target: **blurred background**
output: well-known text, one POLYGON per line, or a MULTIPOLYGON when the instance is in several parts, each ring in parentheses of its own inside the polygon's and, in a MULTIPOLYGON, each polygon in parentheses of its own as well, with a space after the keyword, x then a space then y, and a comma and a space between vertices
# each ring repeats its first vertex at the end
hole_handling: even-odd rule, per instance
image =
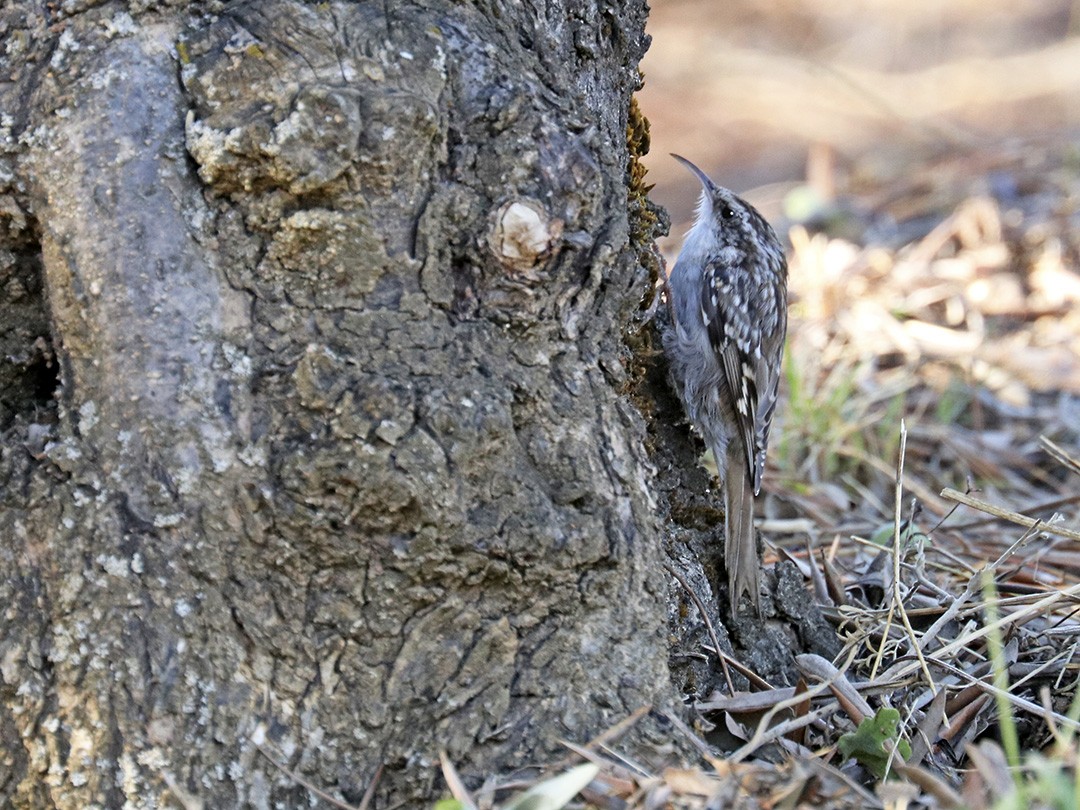
MULTIPOLYGON (((670 266, 691 220, 700 185, 667 154, 681 153, 760 208, 788 245, 792 300, 785 378, 770 453, 764 535, 771 545, 831 544, 832 553, 851 554, 847 571, 860 568, 857 542, 892 522, 901 419, 907 428, 905 492, 919 498, 911 523, 930 530, 956 506, 942 491, 951 487, 1024 514, 1080 525, 1080 0, 776 0, 654 0, 648 29, 653 39, 638 100, 651 125, 652 148, 645 160, 653 198, 671 213, 671 236, 660 243, 670 266)), ((1016 539, 1016 526, 992 522, 974 535, 950 529, 977 519, 979 513, 963 506, 935 534, 963 560, 996 555, 1016 539)), ((1034 563, 1017 567, 1017 583, 1056 585, 1080 578, 1080 551, 1052 540, 1040 544, 1034 563)))
POLYGON ((654 41, 642 65, 646 83, 638 99, 652 126, 653 150, 647 161, 655 187, 654 198, 669 208, 676 236, 690 217, 696 192, 693 180, 667 156, 669 152, 681 153, 708 171, 718 182, 751 197, 771 214, 777 213, 784 194, 808 177, 827 195, 829 182, 841 186, 886 182, 927 162, 947 157, 984 159, 1001 149, 1020 150, 1025 142, 1078 143, 1080 129, 1080 0, 854 0, 838 3, 821 0, 781 0, 765 3, 748 0, 653 0, 648 29, 654 41))

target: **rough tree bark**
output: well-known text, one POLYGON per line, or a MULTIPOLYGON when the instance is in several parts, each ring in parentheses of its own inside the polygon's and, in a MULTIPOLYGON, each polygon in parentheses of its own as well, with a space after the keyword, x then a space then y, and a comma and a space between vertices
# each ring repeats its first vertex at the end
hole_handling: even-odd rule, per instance
POLYGON ((681 615, 662 566, 668 533, 662 530, 682 474, 698 475, 683 532, 712 537, 705 488, 683 426, 652 437, 666 446, 659 482, 641 409, 668 408, 661 372, 631 362, 625 333, 650 285, 652 220, 633 193, 626 124, 645 40, 645 0, 301 3, 67 2, 50 5, 14 0, 0 10, 0 370, 0 567, 0 798, 14 807, 301 806, 312 796, 258 753, 253 737, 289 767, 346 801, 357 802, 381 768, 376 806, 427 801, 438 792, 433 764, 440 746, 470 776, 505 770, 557 750, 557 737, 587 738, 636 709, 712 683, 711 668, 669 667, 669 619, 681 615))

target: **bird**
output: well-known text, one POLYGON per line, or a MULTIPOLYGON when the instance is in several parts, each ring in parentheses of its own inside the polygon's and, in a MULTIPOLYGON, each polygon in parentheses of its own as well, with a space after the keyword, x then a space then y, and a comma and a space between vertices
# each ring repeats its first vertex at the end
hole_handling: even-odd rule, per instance
POLYGON ((747 593, 760 616, 760 567, 753 523, 754 497, 760 492, 770 429, 777 403, 782 359, 787 327, 787 261, 777 233, 754 207, 728 189, 718 185, 688 159, 671 154, 701 181, 702 189, 693 224, 685 238, 666 285, 671 322, 662 339, 673 385, 691 422, 713 452, 725 495, 725 557, 732 617, 736 615, 742 593, 747 593))

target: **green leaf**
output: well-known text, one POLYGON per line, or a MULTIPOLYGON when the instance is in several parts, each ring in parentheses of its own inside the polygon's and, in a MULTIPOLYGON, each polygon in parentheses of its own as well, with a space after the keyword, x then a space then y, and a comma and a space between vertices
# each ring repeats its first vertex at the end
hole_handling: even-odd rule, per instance
POLYGON ((586 786, 593 780, 600 770, 596 764, 587 763, 575 767, 564 773, 533 786, 512 800, 505 806, 505 810, 561 810, 586 786))
POLYGON ((871 718, 863 719, 856 732, 843 735, 839 740, 838 747, 845 760, 853 758, 873 773, 879 780, 885 777, 889 754, 885 749, 884 744, 888 739, 893 741, 899 754, 906 759, 911 753, 910 745, 904 740, 899 739, 897 726, 900 718, 898 710, 891 708, 882 708, 871 718))
POLYGON ((895 531, 894 523, 890 522, 889 523, 881 524, 877 530, 869 538, 870 542, 880 547, 884 548, 891 544, 895 531))
POLYGON ((433 807, 433 810, 465 810, 465 805, 457 799, 449 798, 438 800, 433 807))

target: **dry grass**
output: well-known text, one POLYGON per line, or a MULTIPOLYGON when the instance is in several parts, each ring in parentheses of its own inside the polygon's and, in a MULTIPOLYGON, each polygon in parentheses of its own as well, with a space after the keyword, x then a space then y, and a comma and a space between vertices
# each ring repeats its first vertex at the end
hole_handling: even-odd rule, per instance
MULTIPOLYGON (((796 227, 791 230, 792 316, 786 409, 779 418, 771 489, 779 495, 770 505, 773 517, 811 517, 815 537, 859 535, 869 538, 895 517, 892 499, 884 496, 894 480, 901 417, 909 427, 905 487, 918 501, 917 527, 935 526, 955 504, 941 495, 942 489, 977 490, 983 500, 1045 520, 1057 513, 1076 521, 1080 487, 1068 467, 1045 450, 1043 440, 1061 443, 1065 453, 1076 455, 1080 409, 1080 210, 1080 177, 1062 155, 1045 154, 1034 168, 1000 154, 993 171, 1028 192, 1002 202, 988 195, 966 196, 956 188, 958 202, 940 214, 943 192, 911 180, 902 187, 874 189, 862 197, 859 215, 833 204, 833 220, 858 219, 863 233, 898 235, 922 222, 924 232, 894 247, 884 238, 861 244, 796 227)), ((965 508, 937 527, 932 539, 969 566, 994 558, 1013 540, 998 522, 968 527, 962 521, 976 518, 965 508)), ((1025 578, 1043 585, 1063 585, 1076 580, 1080 556, 1073 558, 1059 540, 1037 544, 1038 556, 1025 558, 1025 578)), ((926 174, 947 173, 939 163, 926 174)), ((986 186, 981 175, 966 185, 986 186)), ((851 231, 850 221, 833 227, 851 231)))

